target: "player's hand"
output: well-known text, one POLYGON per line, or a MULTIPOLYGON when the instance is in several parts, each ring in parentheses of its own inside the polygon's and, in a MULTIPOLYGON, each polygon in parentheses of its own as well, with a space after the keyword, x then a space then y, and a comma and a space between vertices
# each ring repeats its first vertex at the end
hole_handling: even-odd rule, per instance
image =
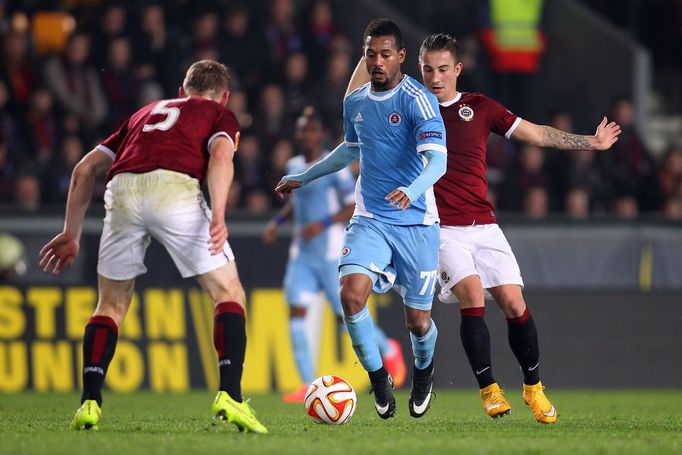
POLYGON ((400 189, 396 189, 386 196, 385 199, 390 201, 391 206, 397 205, 396 209, 403 210, 410 208, 411 202, 408 196, 400 189))
POLYGON ((614 122, 607 123, 607 117, 604 117, 600 124, 598 126, 594 137, 596 142, 595 147, 596 150, 608 150, 618 139, 618 137, 621 133, 621 126, 614 122))
POLYGON ((265 244, 270 245, 274 243, 277 237, 278 233, 278 225, 274 222, 270 221, 266 225, 262 234, 262 240, 265 244))
POLYGON ((319 235, 325 230, 325 225, 321 222, 315 222, 307 224, 303 227, 301 231, 301 235, 305 241, 309 241, 319 235))
POLYGON ((226 241, 228 236, 228 231, 224 220, 218 219, 213 219, 210 225, 209 232, 210 238, 208 242, 211 255, 215 255, 220 254, 223 250, 226 241))
POLYGON ((51 273, 56 276, 60 273, 64 265, 71 267, 79 253, 79 239, 71 233, 63 232, 56 236, 51 240, 40 250, 39 254, 41 258, 39 265, 45 273, 51 273))
POLYGON ((285 175, 276 186, 275 190, 280 198, 283 198, 285 194, 291 193, 292 190, 302 187, 302 182, 295 180, 290 180, 285 175))

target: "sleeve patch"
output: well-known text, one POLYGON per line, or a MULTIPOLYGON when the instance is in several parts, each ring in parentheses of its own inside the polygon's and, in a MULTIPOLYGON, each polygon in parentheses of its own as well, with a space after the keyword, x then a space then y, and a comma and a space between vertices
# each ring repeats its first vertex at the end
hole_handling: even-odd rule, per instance
POLYGON ((430 138, 434 138, 441 139, 443 138, 442 132, 436 131, 428 131, 426 132, 422 132, 420 135, 420 139, 423 140, 430 138))

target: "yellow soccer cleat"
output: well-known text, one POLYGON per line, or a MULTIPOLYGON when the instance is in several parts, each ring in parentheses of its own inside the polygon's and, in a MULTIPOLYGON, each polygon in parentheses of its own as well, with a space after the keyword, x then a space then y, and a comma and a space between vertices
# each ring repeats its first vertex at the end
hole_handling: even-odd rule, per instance
POLYGON ((558 414, 555 408, 546 396, 544 392, 545 388, 540 381, 536 384, 531 386, 524 384, 523 389, 523 397, 524 401, 531 409, 537 421, 541 423, 548 424, 556 422, 558 414))
POLYGON ((101 409, 95 400, 85 400, 81 406, 77 411, 71 423, 71 428, 74 430, 88 430, 90 429, 97 430, 99 421, 101 416, 101 409))
POLYGON ((497 383, 494 383, 480 390, 480 396, 483 402, 484 408, 489 416, 493 418, 496 418, 511 414, 511 406, 505 398, 502 390, 497 383))
POLYGON ((248 400, 241 403, 235 401, 224 391, 219 391, 214 401, 212 408, 214 416, 214 421, 219 422, 219 421, 233 423, 243 432, 250 432, 262 434, 268 433, 267 428, 257 420, 256 416, 254 411, 248 403, 248 400))

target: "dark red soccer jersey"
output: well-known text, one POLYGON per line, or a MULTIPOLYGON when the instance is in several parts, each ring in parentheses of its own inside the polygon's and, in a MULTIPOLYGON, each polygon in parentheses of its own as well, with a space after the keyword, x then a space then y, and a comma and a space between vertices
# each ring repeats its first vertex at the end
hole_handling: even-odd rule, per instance
POLYGON ((120 172, 143 173, 159 169, 165 169, 187 174, 202 181, 205 177, 208 161, 210 144, 217 137, 226 136, 237 149, 240 126, 234 114, 229 110, 218 103, 204 98, 191 97, 158 101, 144 107, 132 115, 119 129, 97 147, 114 158, 114 163, 108 175, 107 181, 120 172))
POLYGON ((487 139, 491 131, 508 138, 521 120, 497 102, 479 93, 460 93, 450 105, 440 105, 440 111, 445 124, 448 154, 446 174, 433 186, 441 224, 447 226, 459 226, 496 223, 493 204, 486 199, 487 186, 486 165, 487 139))

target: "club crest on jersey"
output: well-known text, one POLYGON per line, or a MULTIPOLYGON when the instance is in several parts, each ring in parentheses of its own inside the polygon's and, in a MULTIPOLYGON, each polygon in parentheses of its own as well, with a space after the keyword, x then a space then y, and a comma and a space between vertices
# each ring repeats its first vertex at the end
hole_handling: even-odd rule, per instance
POLYGON ((389 115, 388 119, 391 126, 396 126, 400 125, 401 121, 401 116, 396 112, 394 112, 389 115))
POLYGON ((458 113, 460 117, 463 121, 468 122, 472 120, 475 114, 473 109, 469 106, 465 104, 459 108, 458 113))
POLYGON ((350 252, 350 248, 348 247, 344 247, 341 251, 341 256, 347 256, 350 252))

